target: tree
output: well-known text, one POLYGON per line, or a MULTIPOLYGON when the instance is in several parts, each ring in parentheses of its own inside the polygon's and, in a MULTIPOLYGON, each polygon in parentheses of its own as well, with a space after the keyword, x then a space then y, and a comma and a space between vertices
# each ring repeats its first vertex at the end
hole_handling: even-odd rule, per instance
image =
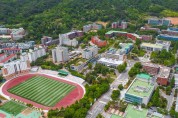
POLYGON ((175 78, 173 77, 170 82, 170 85, 173 89, 175 82, 175 78))
POLYGON ((169 87, 166 87, 166 94, 169 95, 171 94, 171 90, 172 90, 171 86, 167 86, 169 87))
POLYGON ((99 115, 95 118, 105 118, 100 114, 97 114, 99 115))
POLYGON ((141 42, 141 40, 140 39, 136 39, 135 45, 136 44, 139 49, 141 42))
POLYGON ((89 63, 88 66, 88 67, 91 71, 92 67, 92 63, 89 63))
POLYGON ((118 68, 119 73, 123 73, 121 72, 125 71, 126 67, 127 67, 127 63, 126 62, 122 63, 124 64, 118 65, 117 70, 118 68))
POLYGON ((65 110, 64 117, 67 118, 72 118, 73 117, 75 113, 75 109, 73 108, 69 108, 65 110))
POLYGON ((117 100, 120 95, 120 91, 118 90, 113 90, 112 95, 111 96, 112 100, 117 100))
POLYGON ((136 62, 134 65, 134 67, 138 68, 139 69, 143 68, 142 67, 142 64, 140 62, 136 62))
POLYGON ((122 84, 121 83, 118 87, 119 90, 123 90, 123 88, 124 88, 122 84))

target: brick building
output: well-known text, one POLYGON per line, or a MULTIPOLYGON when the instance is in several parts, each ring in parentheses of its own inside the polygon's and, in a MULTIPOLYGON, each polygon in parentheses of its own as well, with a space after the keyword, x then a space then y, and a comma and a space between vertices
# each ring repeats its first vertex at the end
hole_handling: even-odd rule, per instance
POLYGON ((160 85, 165 85, 165 86, 169 84, 169 78, 171 69, 169 67, 161 66, 160 67, 160 71, 157 77, 157 83, 160 85))
POLYGON ((102 47, 107 45, 107 41, 102 41, 102 40, 97 37, 99 36, 94 36, 92 37, 91 38, 91 42, 99 47, 102 47))
POLYGON ((142 63, 143 70, 147 72, 148 74, 153 75, 157 75, 158 74, 160 69, 159 65, 158 65, 151 63, 142 63))

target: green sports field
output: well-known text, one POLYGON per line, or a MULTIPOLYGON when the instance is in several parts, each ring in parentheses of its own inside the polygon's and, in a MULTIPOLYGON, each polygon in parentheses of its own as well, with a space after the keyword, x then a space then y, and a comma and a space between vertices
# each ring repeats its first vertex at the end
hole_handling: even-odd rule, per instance
POLYGON ((53 106, 57 103, 64 97, 69 93, 76 87, 72 85, 71 85, 61 82, 48 78, 41 76, 35 76, 26 81, 17 85, 17 86, 10 88, 8 91, 11 93, 22 97, 35 102, 43 105, 46 106, 52 107, 53 106))
POLYGON ((20 113, 26 108, 27 108, 27 107, 21 104, 14 101, 11 101, 7 102, 0 107, 0 111, 1 110, 7 113, 13 114, 15 116, 20 113))

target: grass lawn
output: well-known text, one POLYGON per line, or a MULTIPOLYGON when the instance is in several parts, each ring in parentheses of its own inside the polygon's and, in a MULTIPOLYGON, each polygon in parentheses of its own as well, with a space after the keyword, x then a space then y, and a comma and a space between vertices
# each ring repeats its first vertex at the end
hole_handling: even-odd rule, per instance
POLYGON ((43 105, 46 106, 52 107, 53 106, 57 103, 69 93, 75 88, 75 86, 71 85, 61 82, 48 78, 41 76, 35 76, 30 79, 26 80, 28 81, 23 82, 16 86, 9 89, 8 91, 11 93, 22 97, 35 102, 43 105))
POLYGON ((15 116, 22 112, 25 108, 28 108, 26 106, 22 105, 21 104, 14 101, 10 101, 6 103, 0 107, 0 111, 1 110, 8 113, 13 114, 15 116))

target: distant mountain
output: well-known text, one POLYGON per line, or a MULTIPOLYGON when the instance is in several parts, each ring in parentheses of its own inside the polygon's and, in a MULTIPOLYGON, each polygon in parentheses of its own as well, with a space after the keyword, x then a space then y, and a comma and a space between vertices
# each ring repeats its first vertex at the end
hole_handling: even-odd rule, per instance
POLYGON ((145 17, 151 15, 157 16, 161 17, 165 15, 165 13, 171 13, 167 15, 171 15, 172 11, 173 12, 177 13, 178 9, 178 0, 0 0, 0 23, 9 26, 21 26, 29 31, 28 39, 39 39, 43 35, 48 35, 52 36, 57 37, 59 33, 68 31, 74 28, 80 28, 88 22, 101 21, 114 21, 123 19, 129 21, 138 22, 138 23, 142 22, 145 17), (169 12, 165 12, 166 9, 169 12))

